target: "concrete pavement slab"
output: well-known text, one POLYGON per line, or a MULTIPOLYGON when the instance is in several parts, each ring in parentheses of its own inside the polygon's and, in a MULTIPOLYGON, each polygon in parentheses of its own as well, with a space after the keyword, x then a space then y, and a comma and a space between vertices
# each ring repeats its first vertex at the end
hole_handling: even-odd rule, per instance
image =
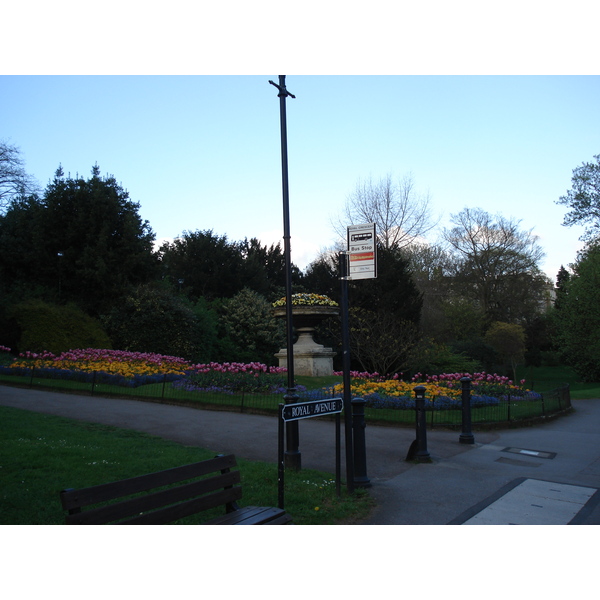
POLYGON ((528 478, 503 496, 463 523, 467 525, 511 525, 522 524, 561 525, 568 524, 594 495, 598 490, 594 488, 561 484, 528 478))

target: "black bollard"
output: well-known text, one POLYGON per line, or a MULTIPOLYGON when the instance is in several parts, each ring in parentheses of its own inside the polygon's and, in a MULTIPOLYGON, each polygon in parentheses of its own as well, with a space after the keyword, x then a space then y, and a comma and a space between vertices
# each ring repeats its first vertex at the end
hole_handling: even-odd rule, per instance
POLYGON ((414 388, 415 395, 416 415, 416 452, 415 457, 420 462, 430 462, 430 455, 427 448, 426 427, 425 396, 426 388, 423 386, 418 386, 414 388))
POLYGON ((468 377, 461 378, 462 390, 462 432, 459 437, 459 442, 466 444, 474 444, 474 437, 471 431, 471 379, 468 377))
POLYGON ((367 477, 366 456, 365 431, 366 427, 365 416, 365 407, 366 401, 361 398, 356 398, 351 400, 352 408, 353 450, 354 472, 354 483, 355 487, 371 487, 370 479, 367 477))

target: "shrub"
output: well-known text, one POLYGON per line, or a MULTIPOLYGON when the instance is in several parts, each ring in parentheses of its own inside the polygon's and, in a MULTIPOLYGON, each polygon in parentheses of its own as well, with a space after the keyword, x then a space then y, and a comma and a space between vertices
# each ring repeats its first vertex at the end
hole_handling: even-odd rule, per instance
POLYGON ((497 353, 501 358, 510 363, 514 379, 516 379, 516 369, 518 364, 523 361, 526 348, 525 337, 525 332, 522 326, 517 324, 501 322, 493 322, 485 335, 485 340, 497 353))
POLYGON ((53 353, 59 353, 74 348, 82 347, 101 348, 111 348, 110 340, 98 321, 85 313, 74 304, 70 304, 63 306, 51 304, 40 300, 29 300, 14 306, 11 311, 12 317, 17 324, 19 331, 18 349, 25 349, 36 352, 47 350, 53 353))
POLYGON ((211 347, 216 334, 215 325, 208 317, 201 320, 188 305, 169 291, 146 286, 140 286, 123 298, 122 302, 103 318, 103 322, 115 346, 131 352, 144 352, 180 356, 193 361, 208 360, 207 350, 211 347))
POLYGON ((267 364, 271 364, 275 362, 274 354, 284 345, 285 341, 283 324, 274 317, 271 304, 261 295, 247 288, 246 288, 232 298, 224 301, 222 307, 221 321, 225 334, 232 344, 230 357, 239 362, 250 362, 254 360, 267 364))
POLYGON ((481 364, 476 360, 470 358, 461 352, 454 352, 447 345, 424 341, 414 349, 411 359, 412 372, 419 372, 428 373, 435 375, 444 373, 465 372, 473 372, 481 369, 481 364))
POLYGON ((486 371, 495 370, 498 360, 497 354, 491 346, 485 342, 484 338, 475 336, 469 339, 455 341, 449 344, 453 353, 465 356, 481 365, 486 371))

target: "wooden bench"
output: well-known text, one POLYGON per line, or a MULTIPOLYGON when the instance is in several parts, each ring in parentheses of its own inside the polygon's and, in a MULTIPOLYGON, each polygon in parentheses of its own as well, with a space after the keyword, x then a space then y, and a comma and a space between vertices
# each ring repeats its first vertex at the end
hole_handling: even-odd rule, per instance
POLYGON ((224 507, 224 514, 202 524, 236 525, 287 524, 293 519, 283 509, 272 507, 247 507, 239 508, 236 502, 242 495, 239 470, 230 471, 237 463, 234 455, 220 455, 215 458, 146 475, 81 489, 67 489, 59 492, 63 508, 67 512, 65 524, 166 524, 220 506, 224 507))

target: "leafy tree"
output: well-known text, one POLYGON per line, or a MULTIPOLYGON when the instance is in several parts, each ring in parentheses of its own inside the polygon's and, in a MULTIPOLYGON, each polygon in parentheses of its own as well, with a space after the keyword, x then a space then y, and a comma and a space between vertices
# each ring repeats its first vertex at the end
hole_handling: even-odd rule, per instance
MULTIPOLYGON (((238 245, 242 258, 242 274, 240 285, 256 292, 273 302, 285 294, 285 282, 286 274, 285 255, 279 244, 273 244, 269 247, 262 245, 258 239, 246 239, 238 245)), ((293 284, 296 288, 302 278, 302 272, 292 263, 291 267, 293 284)))
POLYGON ((271 303, 259 294, 249 289, 245 288, 232 298, 224 301, 220 319, 226 335, 233 342, 232 355, 227 360, 245 362, 257 361, 267 364, 275 364, 274 354, 285 345, 285 335, 282 321, 274 317, 271 303))
POLYGON ((302 280, 302 285, 307 292, 321 294, 325 295, 339 303, 341 291, 341 285, 339 277, 339 267, 338 256, 335 251, 321 253, 313 262, 311 262, 308 266, 302 280))
POLYGON ((375 223, 379 243, 386 249, 398 249, 406 246, 432 229, 435 225, 430 216, 430 199, 428 194, 421 194, 416 191, 412 175, 406 175, 396 183, 391 175, 389 174, 375 183, 370 179, 358 182, 354 191, 348 196, 343 213, 338 223, 334 226, 342 238, 346 239, 346 229, 349 224, 375 223))
POLYGON ((483 311, 488 323, 495 321, 517 322, 531 317, 539 313, 549 293, 550 284, 537 265, 544 254, 532 232, 520 230, 518 221, 507 219, 500 215, 493 217, 481 209, 466 209, 452 216, 453 228, 444 230, 443 237, 448 246, 454 265, 453 283, 455 295, 460 295, 475 301, 483 311))
POLYGON ((513 375, 513 382, 516 382, 516 369, 519 363, 523 361, 526 347, 525 340, 525 331, 520 325, 500 322, 494 322, 485 334, 485 340, 497 353, 501 358, 510 364, 513 375))
POLYGON ((184 231, 180 238, 162 245, 160 249, 162 273, 174 286, 181 280, 183 289, 193 301, 202 297, 210 301, 219 298, 230 298, 242 289, 240 282, 243 271, 243 260, 237 244, 229 242, 226 235, 218 236, 211 230, 191 232, 184 231))
POLYGON ((479 306, 474 302, 466 298, 459 296, 452 296, 444 300, 442 309, 445 317, 443 329, 438 334, 439 338, 454 342, 474 339, 482 335, 484 327, 484 321, 485 315, 479 306))
MULTIPOLYGON (((423 335, 434 339, 440 342, 447 342, 454 339, 448 335, 454 324, 449 321, 449 314, 458 298, 451 296, 452 286, 452 261, 447 252, 439 245, 424 243, 414 243, 402 250, 402 254, 408 261, 413 280, 422 296, 423 301, 420 324, 423 335)), ((469 323, 461 323, 462 327, 469 326, 469 323)))
POLYGON ((148 285, 142 285, 123 297, 119 303, 102 319, 103 323, 113 342, 114 347, 127 351, 150 352, 180 357, 197 362, 204 362, 211 359, 211 350, 215 344, 217 332, 216 315, 211 319, 209 314, 200 322, 194 310, 183 300, 167 290, 148 285))
MULTIPOLYGON (((193 300, 203 297, 210 301, 220 298, 230 298, 246 287, 274 301, 285 293, 285 257, 280 245, 263 246, 257 238, 246 239, 242 242, 230 242, 226 235, 217 235, 211 230, 204 231, 185 232, 178 238, 161 246, 160 252, 163 277, 170 281, 171 285, 178 285, 181 281, 181 289, 193 300)), ((301 277, 301 271, 292 264, 292 277, 297 283, 301 277)))
POLYGON ((390 313, 398 320, 419 324, 422 304, 422 296, 414 282, 408 261, 399 250, 377 246, 377 264, 378 274, 376 278, 350 282, 349 289, 349 303, 351 307, 390 313))
POLYGON ((556 309, 560 310, 564 297, 567 292, 568 284, 570 280, 570 274, 562 264, 557 275, 555 290, 556 295, 554 305, 556 309))
POLYGON ((560 307, 555 314, 558 330, 558 344, 564 359, 578 374, 585 381, 600 381, 600 304, 597 299, 600 292, 600 244, 589 244, 579 255, 573 267, 573 273, 565 286, 564 293, 561 297, 560 307))
MULTIPOLYGON (((413 280, 408 261, 398 249, 387 249, 378 244, 377 254, 378 268, 378 278, 349 282, 349 298, 352 360, 364 369, 385 373, 402 370, 409 352, 415 342, 422 302, 422 297, 413 280)), ((302 282, 309 291, 326 295, 339 302, 341 288, 338 269, 337 258, 333 253, 324 253, 309 266, 302 282)), ((340 332, 337 322, 330 320, 317 329, 318 340, 336 348, 341 347, 340 332)))
POLYGON ((574 169, 571 181, 573 186, 565 195, 560 197, 556 204, 566 205, 570 209, 564 218, 563 225, 570 226, 577 224, 581 224, 587 227, 582 239, 590 240, 600 234, 600 154, 594 156, 594 162, 585 163, 574 169))
POLYGON ((547 367, 549 362, 554 365, 558 364, 553 351, 553 326, 552 309, 534 319, 526 324, 525 331, 527 343, 527 348, 525 354, 525 362, 526 366, 540 366, 544 363, 547 367))
POLYGON ((31 196, 13 199, 5 215, 0 216, 0 283, 4 297, 12 296, 16 302, 24 298, 37 297, 57 301, 59 288, 61 284, 60 263, 57 256, 50 257, 46 249, 44 218, 44 207, 38 197, 31 196))
POLYGON ((131 202, 128 194, 112 176, 100 177, 98 166, 94 166, 91 179, 65 177, 62 168, 58 169, 53 180, 47 187, 41 199, 35 196, 13 200, 6 213, 0 220, 0 272, 10 286, 40 286, 46 290, 45 297, 63 302, 74 301, 92 315, 99 315, 113 304, 129 286, 143 283, 156 276, 156 259, 152 251, 154 235, 148 223, 142 220, 138 214, 139 204, 131 202))
POLYGON ((441 281, 447 280, 452 273, 452 260, 447 251, 439 245, 426 243, 414 243, 402 250, 402 255, 407 259, 415 281, 420 289, 430 286, 437 288, 441 281))
POLYGON ((26 173, 24 166, 24 162, 20 155, 19 148, 4 141, 0 141, 0 211, 8 207, 11 201, 17 197, 35 194, 38 190, 38 185, 32 177, 26 173))

